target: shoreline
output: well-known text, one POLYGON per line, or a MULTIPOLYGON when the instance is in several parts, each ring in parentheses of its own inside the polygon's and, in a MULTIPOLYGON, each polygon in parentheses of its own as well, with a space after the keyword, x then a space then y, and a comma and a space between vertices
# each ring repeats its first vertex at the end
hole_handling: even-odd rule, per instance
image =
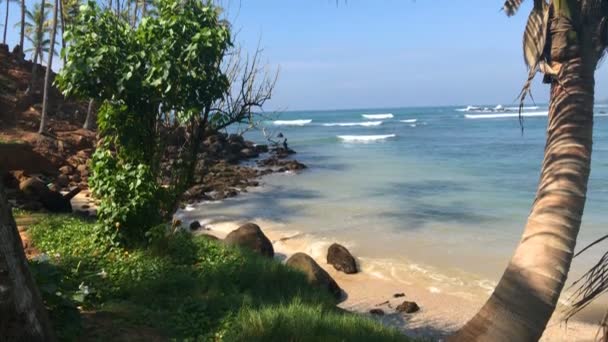
MULTIPOLYGON (((296 252, 304 252, 314 258, 320 266, 333 277, 346 294, 345 299, 337 305, 345 310, 370 316, 386 325, 396 328, 407 336, 429 338, 440 340, 464 325, 482 307, 492 291, 456 294, 441 292, 428 287, 422 282, 410 279, 400 281, 392 277, 385 277, 371 269, 367 260, 356 258, 360 266, 360 273, 349 275, 337 271, 325 261, 327 247, 332 243, 321 239, 311 239, 308 235, 295 231, 291 231, 283 224, 267 220, 257 219, 252 220, 229 218, 202 218, 203 212, 192 209, 178 212, 175 216, 186 225, 195 220, 199 220, 203 228, 192 232, 197 235, 203 234, 212 235, 222 239, 230 232, 246 222, 257 223, 272 243, 275 250, 275 259, 282 262, 296 252), (404 314, 396 313, 394 308, 405 300, 414 301, 420 306, 421 310, 413 314, 404 314), (387 314, 380 316, 368 314, 371 309, 381 309, 387 314), (395 293, 405 293, 405 298, 392 298, 395 293)), ((572 319, 567 323, 561 319, 563 311, 558 307, 543 336, 541 341, 593 341, 600 326, 572 319)))

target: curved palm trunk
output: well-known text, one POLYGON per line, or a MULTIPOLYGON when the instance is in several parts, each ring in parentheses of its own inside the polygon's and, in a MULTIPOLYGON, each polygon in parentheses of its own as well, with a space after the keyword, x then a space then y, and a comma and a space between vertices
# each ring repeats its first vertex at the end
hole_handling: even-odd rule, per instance
POLYGON ((476 316, 452 337, 449 341, 535 341, 540 338, 555 308, 568 274, 584 210, 591 159, 594 97, 594 72, 597 58, 580 56, 591 54, 579 52, 588 44, 557 44, 566 42, 569 31, 560 30, 556 24, 552 23, 552 61, 562 63, 562 70, 559 77, 560 81, 552 84, 546 147, 537 194, 520 243, 493 294, 476 316))
POLYGON ((0 185, 0 323, 0 334, 2 340, 17 341, 53 341, 54 338, 50 322, 37 287, 29 270, 21 240, 1 183, 0 185))
POLYGON ((3 44, 6 44, 7 30, 8 26, 9 8, 10 0, 5 0, 6 2, 6 10, 4 27, 3 38, 3 44))
POLYGON ((44 83, 43 98, 41 120, 40 127, 38 133, 44 133, 46 130, 47 122, 48 100, 48 93, 50 86, 50 77, 52 69, 52 64, 54 52, 55 41, 57 28, 58 14, 59 0, 55 0, 53 18, 53 25, 51 34, 50 45, 50 51, 48 54, 49 56, 46 71, 44 83))
MULTIPOLYGON (((66 27, 65 26, 65 16, 63 2, 65 0, 59 0, 59 13, 61 21, 61 32, 62 32, 61 36, 62 52, 66 47, 66 43, 64 37, 63 39, 63 35, 65 32, 66 27)), ((67 62, 67 58, 64 54, 63 59, 64 66, 67 62)))
POLYGON ((91 99, 89 101, 86 118, 84 123, 83 128, 89 130, 93 130, 95 126, 95 120, 93 116, 93 109, 94 101, 95 100, 91 99))

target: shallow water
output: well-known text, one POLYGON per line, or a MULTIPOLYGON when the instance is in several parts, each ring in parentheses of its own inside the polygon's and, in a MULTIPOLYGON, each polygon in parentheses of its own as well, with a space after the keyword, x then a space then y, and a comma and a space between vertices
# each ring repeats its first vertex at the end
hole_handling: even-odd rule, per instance
MULTIPOLYGON (((547 107, 526 108, 523 135, 516 112, 465 111, 463 107, 414 108, 283 113, 277 121, 265 121, 266 133, 283 133, 297 153, 296 158, 310 167, 299 175, 286 174, 267 176, 263 181, 264 186, 227 201, 197 207, 196 212, 203 216, 223 216, 229 218, 257 218, 275 222, 280 227, 305 234, 321 253, 323 244, 338 241, 348 246, 360 258, 363 269, 378 276, 405 282, 422 282, 432 291, 448 292, 465 296, 488 293, 502 272, 519 239, 534 197, 544 148, 547 107)), ((597 106, 593 162, 587 204, 578 245, 580 249, 603 234, 608 220, 606 209, 608 202, 608 118, 603 114, 607 108, 597 106)), ((599 246, 575 260, 571 279, 579 275, 603 254, 606 246, 599 246)), ((261 142, 265 141, 259 132, 252 132, 247 138, 261 142)))

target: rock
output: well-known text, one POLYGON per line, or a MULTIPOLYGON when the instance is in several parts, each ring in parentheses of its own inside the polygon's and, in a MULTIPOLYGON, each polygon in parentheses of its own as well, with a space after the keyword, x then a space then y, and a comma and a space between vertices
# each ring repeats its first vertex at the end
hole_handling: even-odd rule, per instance
POLYGON ((263 233, 258 225, 251 223, 247 223, 228 234, 228 235, 225 239, 226 244, 236 246, 244 247, 254 251, 262 255, 270 258, 274 257, 274 250, 271 242, 263 233))
POLYGON ((259 145, 255 145, 255 148, 258 153, 265 153, 269 152, 269 148, 268 145, 262 144, 257 144, 259 145))
POLYGON ((228 140, 231 144, 232 143, 234 142, 244 146, 245 142, 243 136, 238 134, 230 134, 228 138, 228 140))
POLYGON ((81 177, 80 174, 76 173, 77 174, 74 174, 69 177, 71 181, 75 182, 77 183, 81 181, 81 177))
POLYGON ((342 292, 340 288, 333 278, 323 269, 309 256, 303 253, 296 253, 289 258, 286 262, 286 265, 303 272, 306 276, 309 283, 314 286, 327 290, 338 300, 342 297, 342 292))
POLYGON ((32 198, 36 198, 40 196, 40 194, 46 191, 49 191, 47 185, 38 178, 33 177, 25 180, 21 181, 19 185, 19 189, 27 196, 32 198))
POLYGON ((357 267, 356 262, 354 258, 350 252, 343 246, 339 244, 335 243, 329 247, 327 255, 327 263, 332 265, 336 270, 341 271, 347 274, 353 274, 357 273, 357 267))
POLYGON ((252 149, 247 148, 241 150, 240 153, 244 158, 257 158, 259 155, 257 151, 252 149))
POLYGON ((191 230, 196 230, 202 227, 201 226, 199 222, 200 221, 194 221, 192 222, 191 222, 189 227, 190 227, 191 230))
POLYGON ((86 164, 81 164, 77 166, 77 170, 80 175, 84 177, 84 176, 88 176, 89 173, 88 168, 86 164))
POLYGON ((58 176, 56 180, 57 185, 61 187, 67 187, 69 184, 69 179, 67 175, 63 174, 62 174, 58 176))
POLYGON ((64 175, 68 175, 72 173, 73 172, 73 168, 71 166, 67 165, 66 165, 59 168, 60 173, 64 175))
POLYGON ((392 296, 395 298, 398 298, 403 297, 406 295, 403 293, 396 293, 392 296))
POLYGON ((369 312, 370 314, 379 316, 383 316, 385 314, 383 310, 381 309, 371 309, 369 312))
POLYGON ((414 302, 404 301, 403 303, 398 306, 397 305, 396 311, 398 312, 409 313, 407 314, 416 312, 420 310, 419 306, 414 302))
POLYGON ((12 173, 8 172, 6 172, 2 177, 2 183, 6 188, 10 189, 14 189, 19 188, 19 181, 12 173))

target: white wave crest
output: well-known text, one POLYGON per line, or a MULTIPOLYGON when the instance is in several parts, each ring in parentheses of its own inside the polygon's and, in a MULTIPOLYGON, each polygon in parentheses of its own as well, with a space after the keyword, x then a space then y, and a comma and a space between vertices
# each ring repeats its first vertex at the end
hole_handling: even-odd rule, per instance
POLYGON ((338 138, 346 142, 370 142, 384 140, 396 137, 396 135, 394 134, 391 134, 387 135, 348 135, 338 136, 338 138))
POLYGON ((311 123, 313 121, 309 119, 307 120, 279 120, 273 121, 273 124, 277 126, 303 126, 311 123))
POLYGON ((387 114, 362 114, 362 118, 363 117, 367 119, 390 119, 394 117, 394 115, 390 113, 385 113, 387 114))
POLYGON ((322 125, 328 127, 338 126, 342 127, 361 126, 367 127, 372 126, 378 126, 382 124, 384 122, 380 121, 366 121, 368 122, 348 123, 326 123, 322 125))
MULTIPOLYGON (((503 113, 501 114, 465 114, 465 118, 468 119, 490 119, 511 118, 515 118, 519 117, 519 113, 503 113)), ((549 112, 530 112, 520 114, 524 117, 536 117, 547 116, 549 112)))
POLYGON ((400 120, 400 122, 407 123, 416 123, 417 121, 417 119, 407 119, 405 120, 400 120))

